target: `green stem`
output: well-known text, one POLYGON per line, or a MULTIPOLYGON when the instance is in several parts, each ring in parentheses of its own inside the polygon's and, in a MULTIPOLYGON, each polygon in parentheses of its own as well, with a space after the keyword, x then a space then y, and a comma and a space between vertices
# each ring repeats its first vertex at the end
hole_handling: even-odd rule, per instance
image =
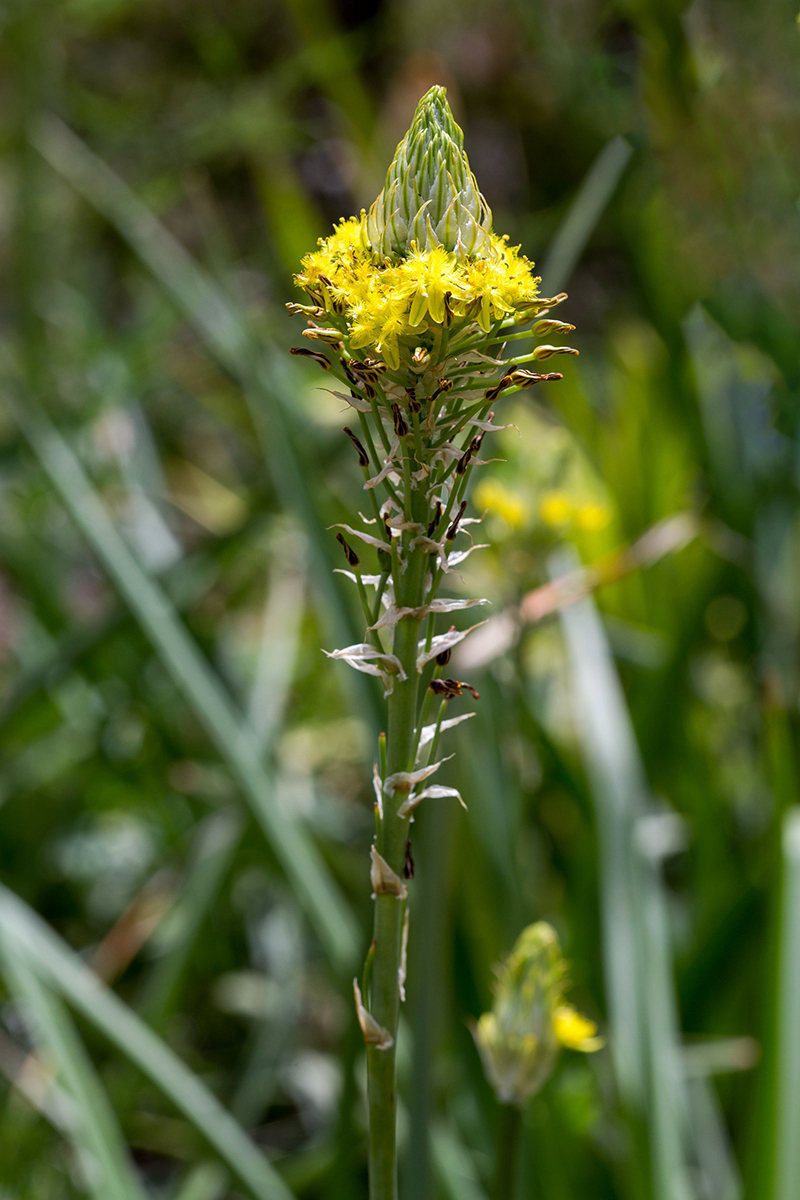
POLYGON ((496 1138, 496 1161, 491 1200, 514 1200, 516 1192, 517 1172, 522 1126, 522 1111, 514 1104, 501 1104, 499 1108, 496 1138))
MULTIPOLYGON (((369 1106, 369 1158, 370 1200, 397 1200, 396 1141, 396 1091, 395 1056, 399 1009, 398 971, 400 963, 403 903, 396 895, 379 893, 375 899, 374 950, 370 996, 365 1000, 374 1019, 391 1034, 393 1045, 383 1051, 373 1044, 367 1046, 369 1106)), ((416 668, 419 621, 406 617, 395 625, 393 652, 402 664, 408 679, 396 683, 388 703, 388 732, 385 777, 412 768, 415 746, 419 677, 416 668)), ((399 792, 395 795, 385 793, 378 842, 379 852, 396 874, 402 878, 409 821, 397 815, 404 796, 399 792)), ((397 604, 416 608, 422 604, 426 555, 421 551, 410 555, 406 571, 402 578, 402 593, 397 596, 397 604)))

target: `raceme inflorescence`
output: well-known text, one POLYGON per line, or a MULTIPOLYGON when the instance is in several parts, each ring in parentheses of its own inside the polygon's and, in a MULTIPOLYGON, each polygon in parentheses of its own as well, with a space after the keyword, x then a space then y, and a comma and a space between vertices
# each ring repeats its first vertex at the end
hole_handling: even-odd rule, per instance
POLYGON ((451 651, 471 630, 437 627, 437 621, 485 601, 440 596, 448 577, 476 548, 469 529, 478 519, 467 515, 467 490, 472 471, 483 463, 483 440, 502 427, 495 419, 497 404, 513 393, 562 375, 538 370, 538 363, 577 350, 549 342, 574 328, 548 315, 566 296, 542 297, 532 263, 493 230, 491 213, 478 188, 443 88, 434 86, 420 101, 407 135, 399 145, 382 190, 369 212, 345 219, 304 259, 296 279, 308 302, 288 307, 307 319, 306 346, 291 351, 316 362, 338 385, 330 389, 353 413, 346 430, 363 472, 368 514, 337 529, 347 564, 343 570, 358 590, 365 617, 364 641, 332 652, 332 656, 382 680, 388 708, 387 737, 382 737, 374 774, 376 830, 369 870, 375 902, 374 938, 361 982, 353 985, 368 1058, 370 1200, 394 1200, 396 1195, 394 1050, 400 1002, 404 994, 410 876, 409 827, 421 802, 461 796, 454 787, 429 782, 444 760, 437 757, 441 735, 471 714, 446 717, 450 704, 466 694, 479 698, 473 686, 446 671, 451 651))

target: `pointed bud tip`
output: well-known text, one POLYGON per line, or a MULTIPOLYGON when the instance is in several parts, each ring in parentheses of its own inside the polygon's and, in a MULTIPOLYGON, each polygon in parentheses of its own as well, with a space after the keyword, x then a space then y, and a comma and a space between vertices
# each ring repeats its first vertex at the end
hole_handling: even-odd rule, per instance
POLYGON ((465 136, 452 115, 444 87, 437 85, 428 90, 418 103, 409 130, 398 146, 382 191, 370 209, 367 220, 367 233, 373 249, 382 255, 404 257, 414 250, 424 252, 439 246, 452 253, 474 255, 484 253, 491 228, 491 213, 479 191, 463 148, 465 136))

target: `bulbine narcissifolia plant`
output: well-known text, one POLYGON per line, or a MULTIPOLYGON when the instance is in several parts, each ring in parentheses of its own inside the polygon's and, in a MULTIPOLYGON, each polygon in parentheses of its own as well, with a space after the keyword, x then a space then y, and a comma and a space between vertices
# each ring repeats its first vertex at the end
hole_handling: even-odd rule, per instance
POLYGON ((537 922, 522 932, 507 960, 496 968, 495 998, 491 1011, 482 1015, 473 1031, 487 1078, 495 1090, 500 1106, 496 1143, 496 1167, 491 1200, 509 1200, 514 1194, 522 1109, 528 1100, 542 1088, 554 1070, 559 1050, 562 1046, 587 1053, 599 1049, 603 1044, 595 1025, 563 1000, 567 984, 567 964, 562 954, 555 931, 546 922, 537 922))
POLYGON ((387 734, 381 736, 374 776, 376 833, 370 852, 370 875, 375 904, 374 935, 360 983, 354 980, 355 1003, 368 1052, 370 1200, 396 1200, 396 1123, 395 1042, 404 984, 409 921, 408 883, 413 874, 408 829, 421 802, 460 796, 455 788, 428 782, 445 760, 438 757, 441 735, 472 714, 446 718, 450 703, 465 693, 479 699, 471 684, 446 675, 450 652, 471 630, 437 630, 436 620, 485 601, 440 596, 447 579, 474 549, 468 527, 477 520, 466 516, 468 486, 485 438, 498 429, 494 409, 501 397, 562 375, 531 370, 538 362, 575 350, 538 341, 574 327, 544 315, 567 297, 541 298, 532 263, 492 230, 492 217, 463 151, 463 133, 453 119, 443 88, 434 87, 420 100, 409 131, 397 149, 382 191, 368 213, 342 220, 304 261, 296 280, 310 302, 288 306, 308 319, 304 335, 314 346, 291 351, 314 360, 343 386, 333 393, 354 411, 346 430, 360 461, 369 511, 361 526, 342 524, 337 534, 364 610, 365 640, 330 655, 382 680, 388 707, 387 734), (355 540, 375 553, 373 568, 365 571, 355 540), (507 352, 522 342, 522 354, 507 352))

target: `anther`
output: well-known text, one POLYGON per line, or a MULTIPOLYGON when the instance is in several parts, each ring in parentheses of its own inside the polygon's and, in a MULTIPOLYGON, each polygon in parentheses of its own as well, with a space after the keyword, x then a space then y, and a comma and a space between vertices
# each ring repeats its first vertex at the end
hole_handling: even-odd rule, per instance
POLYGON ((449 647, 436 656, 435 660, 438 665, 443 667, 448 664, 453 648, 449 647))

